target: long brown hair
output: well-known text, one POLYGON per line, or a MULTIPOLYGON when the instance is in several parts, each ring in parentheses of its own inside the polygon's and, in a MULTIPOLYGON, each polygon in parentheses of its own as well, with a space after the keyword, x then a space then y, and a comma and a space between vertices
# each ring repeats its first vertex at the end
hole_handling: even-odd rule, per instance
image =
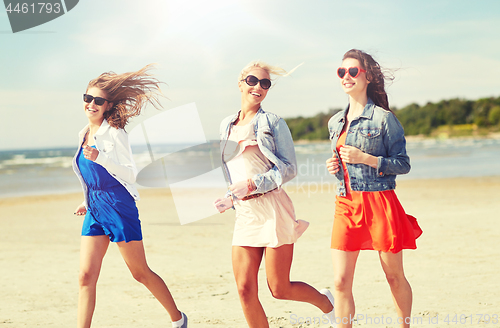
POLYGON ((369 82, 367 90, 367 96, 378 106, 390 111, 387 93, 385 90, 385 80, 393 81, 392 75, 384 74, 380 65, 374 60, 372 56, 360 50, 352 49, 344 54, 343 59, 350 58, 356 59, 361 63, 362 68, 366 70, 366 77, 369 82))
POLYGON ((104 117, 112 127, 123 129, 131 118, 140 114, 143 107, 149 102, 157 109, 161 107, 158 98, 161 94, 159 84, 162 83, 147 72, 154 66, 150 64, 137 71, 120 74, 109 72, 104 73, 89 82, 87 89, 95 87, 106 92, 108 101, 113 103, 113 107, 108 111, 104 113, 104 117))

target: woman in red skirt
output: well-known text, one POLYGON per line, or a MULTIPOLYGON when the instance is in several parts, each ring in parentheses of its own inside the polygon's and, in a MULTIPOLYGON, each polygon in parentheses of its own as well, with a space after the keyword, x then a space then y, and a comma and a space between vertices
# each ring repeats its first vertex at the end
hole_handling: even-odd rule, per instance
POLYGON ((342 65, 337 71, 343 91, 349 96, 349 104, 345 110, 334 115, 328 123, 333 156, 326 161, 328 171, 337 179, 337 191, 335 213, 331 244, 335 279, 335 305, 338 328, 352 327, 355 309, 352 287, 356 263, 360 250, 377 250, 392 293, 400 327, 409 327, 412 302, 412 292, 403 270, 402 249, 416 249, 415 241, 422 232, 414 217, 407 215, 398 200, 394 191, 396 175, 409 173, 410 162, 407 154, 403 128, 389 107, 384 85, 385 78, 379 65, 370 55, 354 48, 344 55, 342 65))

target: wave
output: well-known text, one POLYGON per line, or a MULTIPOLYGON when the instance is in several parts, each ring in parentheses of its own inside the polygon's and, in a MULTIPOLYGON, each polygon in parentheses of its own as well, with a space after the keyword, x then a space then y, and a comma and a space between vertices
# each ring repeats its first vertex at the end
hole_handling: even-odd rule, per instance
POLYGON ((0 162, 0 169, 11 169, 20 166, 31 166, 35 165, 38 166, 53 167, 68 168, 72 166, 72 157, 63 156, 59 157, 50 157, 30 158, 26 158, 26 154, 19 154, 12 156, 12 158, 4 160, 0 162))

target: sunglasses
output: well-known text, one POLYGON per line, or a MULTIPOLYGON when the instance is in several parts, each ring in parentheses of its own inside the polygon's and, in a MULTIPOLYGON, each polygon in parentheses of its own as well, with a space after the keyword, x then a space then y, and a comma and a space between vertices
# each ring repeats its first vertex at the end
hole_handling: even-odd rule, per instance
POLYGON ((339 67, 337 71, 338 76, 342 79, 346 74, 347 72, 353 78, 357 78, 361 72, 365 72, 367 71, 359 67, 351 67, 347 69, 342 67, 339 67))
POLYGON ((84 102, 89 103, 90 103, 93 101, 94 101, 96 105, 100 106, 104 104, 106 102, 110 102, 104 98, 100 97, 93 97, 92 95, 84 94, 83 97, 84 102))
POLYGON ((260 81, 260 85, 262 89, 266 90, 270 88, 271 86, 271 80, 266 78, 264 79, 259 80, 258 78, 252 75, 249 75, 244 79, 240 81, 245 81, 247 85, 252 86, 256 86, 260 81))

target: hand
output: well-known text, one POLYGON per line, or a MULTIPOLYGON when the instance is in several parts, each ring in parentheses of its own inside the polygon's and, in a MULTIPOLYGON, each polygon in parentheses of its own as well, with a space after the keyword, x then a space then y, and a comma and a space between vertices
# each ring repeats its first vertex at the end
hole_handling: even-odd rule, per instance
POLYGON ((241 199, 256 189, 255 185, 251 179, 247 180, 245 180, 237 182, 229 186, 230 191, 234 194, 233 195, 239 199, 241 199))
POLYGON ((354 164, 364 163, 366 159, 366 154, 359 149, 355 147, 347 145, 343 145, 345 146, 342 146, 339 153, 341 158, 345 163, 354 164))
POLYGON ((333 175, 335 174, 340 170, 339 161, 335 153, 334 153, 332 157, 326 160, 326 166, 327 168, 329 173, 333 175))
POLYGON ((99 152, 98 150, 87 145, 86 145, 82 147, 83 149, 83 153, 85 158, 92 161, 95 161, 98 156, 99 152))
POLYGON ((229 196, 228 198, 223 198, 217 199, 214 203, 215 208, 220 212, 218 213, 224 213, 227 209, 232 208, 233 204, 232 200, 229 196))
POLYGON ((76 208, 78 209, 76 209, 74 214, 78 216, 82 216, 86 214, 87 211, 84 204, 83 203, 76 208))

